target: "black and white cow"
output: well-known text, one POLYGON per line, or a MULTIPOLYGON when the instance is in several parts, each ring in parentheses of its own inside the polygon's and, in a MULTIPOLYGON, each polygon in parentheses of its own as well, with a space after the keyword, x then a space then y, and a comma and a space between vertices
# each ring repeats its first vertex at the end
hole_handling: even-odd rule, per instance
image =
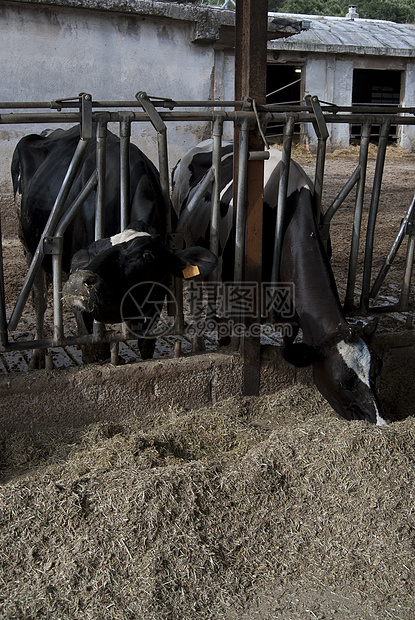
MULTIPOLYGON (((298 366, 313 365, 314 381, 319 390, 337 412, 346 419, 363 419, 379 425, 385 424, 376 396, 374 382, 380 371, 380 360, 368 347, 361 328, 349 325, 343 314, 329 260, 320 240, 314 207, 312 183, 299 165, 291 161, 279 275, 279 281, 293 283, 295 287, 295 309, 296 319, 303 332, 304 343, 288 343, 283 352, 285 359, 298 366)), ((174 169, 172 203, 178 214, 183 210, 211 165, 212 159, 212 140, 207 140, 188 152, 174 169)), ((222 154, 222 186, 220 210, 221 222, 219 234, 222 265, 222 280, 232 280, 232 257, 234 252, 232 199, 233 147, 232 143, 224 143, 222 154)), ((281 167, 281 152, 272 148, 271 158, 265 162, 263 246, 263 282, 270 282, 275 229, 276 208, 281 167)), ((203 209, 198 209, 196 216, 190 216, 184 232, 187 243, 206 243, 209 236, 210 194, 206 194, 203 209)))
MULTIPOLYGON (((120 142, 118 137, 108 131, 106 154, 105 238, 94 242, 95 199, 93 193, 87 199, 65 233, 63 248, 63 271, 67 274, 72 273, 64 288, 65 301, 75 310, 79 327, 91 331, 92 318, 102 322, 118 322, 122 320, 120 308, 123 297, 130 288, 143 281, 161 284, 172 274, 180 276, 188 264, 197 265, 198 278, 206 275, 216 266, 217 258, 203 248, 193 248, 174 254, 167 249, 163 242, 166 231, 166 212, 170 205, 166 205, 162 195, 158 171, 144 154, 134 145, 130 144, 130 225, 120 233, 120 142)), ((20 140, 13 155, 12 172, 14 191, 21 193, 20 220, 20 235, 29 259, 33 256, 80 138, 79 126, 66 130, 57 130, 45 135, 29 135, 20 140)), ((88 144, 83 161, 65 205, 71 204, 96 168, 96 141, 94 136, 88 144)), ((37 338, 43 338, 43 317, 46 306, 45 274, 51 269, 50 257, 45 257, 43 261, 44 270, 35 284, 35 303, 37 314, 37 338)), ((143 357, 151 357, 154 349, 154 339, 145 339, 139 342, 143 357)), ((40 356, 35 356, 34 365, 42 364, 40 356)), ((161 302, 165 293, 159 289, 161 302)), ((140 294, 147 294, 144 287, 140 294)))

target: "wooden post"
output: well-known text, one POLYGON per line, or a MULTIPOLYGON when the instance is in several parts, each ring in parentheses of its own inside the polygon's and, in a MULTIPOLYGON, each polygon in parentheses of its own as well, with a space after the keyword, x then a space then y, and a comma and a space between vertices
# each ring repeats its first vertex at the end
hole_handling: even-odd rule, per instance
MULTIPOLYGON (((259 105, 265 104, 266 96, 267 36, 268 0, 236 0, 235 85, 235 100, 252 99, 259 105)), ((246 282, 258 282, 261 286, 262 256, 262 221, 263 199, 263 161, 248 160, 247 177, 247 209, 244 276, 246 282)), ((242 353, 244 361, 243 395, 258 395, 260 374, 260 335, 246 335, 242 341, 242 353)), ((257 126, 250 131, 248 145, 249 151, 263 151, 264 145, 257 126)), ((248 332, 253 323, 260 323, 260 312, 257 317, 245 317, 246 332, 248 332)), ((234 137, 235 153, 238 142, 237 130, 234 137)), ((238 163, 235 155, 235 180, 238 163)), ((258 309, 261 303, 258 298, 258 309)))

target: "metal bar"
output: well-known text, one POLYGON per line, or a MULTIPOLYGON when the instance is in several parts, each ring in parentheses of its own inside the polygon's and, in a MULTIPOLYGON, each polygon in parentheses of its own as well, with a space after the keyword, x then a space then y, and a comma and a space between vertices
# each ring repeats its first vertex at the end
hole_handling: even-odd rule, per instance
POLYGON ((315 210, 316 221, 319 222, 321 216, 322 210, 322 199, 323 183, 325 163, 326 146, 327 138, 322 138, 318 136, 317 152, 316 157, 315 179, 314 182, 315 210))
POLYGON ((401 296, 399 304, 401 311, 407 311, 408 307, 409 299, 410 287, 412 276, 413 266, 415 247, 415 233, 409 234, 407 252, 405 268, 401 296))
MULTIPOLYGON (((320 101, 326 114, 352 113, 356 114, 369 112, 380 115, 385 114, 402 115, 410 114, 415 115, 415 107, 387 106, 375 106, 371 104, 354 106, 342 106, 320 101)), ((0 109, 50 109, 79 108, 79 96, 60 99, 45 102, 33 101, 0 102, 0 109)), ((166 98, 148 97, 152 104, 156 107, 172 109, 180 107, 190 108, 199 107, 216 107, 219 102, 210 100, 202 100, 196 101, 182 100, 178 101, 166 98)), ((142 104, 135 99, 122 101, 106 100, 99 101, 91 100, 94 108, 138 108, 142 104)), ((309 107, 303 104, 289 104, 273 103, 260 105, 257 111, 278 111, 283 109, 292 112, 308 111, 309 107)), ((220 101, 220 107, 242 107, 244 101, 220 101)))
POLYGON ((274 250, 271 281, 276 283, 279 279, 280 261, 282 245, 283 230, 283 226, 286 208, 288 184, 291 155, 291 150, 294 127, 296 120, 294 115, 287 116, 287 122, 284 127, 283 146, 282 158, 280 163, 281 171, 279 183, 275 233, 274 250))
POLYGON ((383 282, 391 266, 406 233, 408 224, 412 220, 415 209, 415 193, 414 196, 406 214, 402 220, 398 233, 382 266, 370 292, 370 297, 375 299, 383 282))
POLYGON ((318 139, 315 175, 314 187, 315 205, 315 214, 317 221, 319 221, 322 213, 322 198, 324 171, 325 163, 326 145, 329 134, 323 113, 317 96, 307 96, 305 100, 309 103, 314 114, 313 126, 318 139))
POLYGON ((104 238, 105 224, 105 209, 106 187, 106 159, 107 137, 107 117, 104 114, 97 122, 96 155, 97 185, 95 204, 95 241, 104 238))
POLYGON ((63 325, 62 293, 62 253, 60 252, 57 254, 53 254, 52 259, 53 287, 53 301, 54 323, 54 334, 53 338, 56 343, 60 342, 63 338, 64 334, 63 325))
POLYGON ((51 212, 39 242, 27 274, 19 297, 16 304, 9 322, 9 330, 14 330, 20 318, 36 276, 41 266, 43 258, 43 241, 44 237, 53 235, 56 226, 59 220, 64 205, 76 175, 82 162, 89 141, 85 140, 80 140, 78 144, 51 212))
POLYGON ((369 143, 371 128, 371 121, 366 121, 362 128, 359 156, 359 162, 360 174, 356 194, 355 206, 352 235, 351 244, 346 292, 344 307, 348 311, 354 307, 354 297, 357 273, 359 244, 360 240, 361 226, 367 167, 369 143))
POLYGON ((158 150, 159 168, 161 187, 163 196, 167 211, 166 229, 168 234, 172 231, 171 212, 169 207, 170 201, 169 174, 167 139, 167 128, 158 111, 155 109, 154 102, 150 100, 145 92, 141 91, 135 95, 139 102, 147 113, 153 126, 157 130, 158 150))
MULTIPOLYGON (((6 351, 22 351, 31 349, 57 347, 55 346, 63 347, 75 345, 90 344, 97 344, 96 338, 92 333, 87 335, 79 336, 71 336, 62 338, 58 345, 53 338, 47 338, 28 341, 23 341, 9 342, 6 351)), ((131 337, 126 338, 121 334, 116 334, 109 332, 105 332, 102 339, 103 342, 119 342, 127 340, 131 340, 131 337)))
POLYGON ((378 208, 385 159, 386 149, 390 125, 390 120, 385 120, 380 130, 376 165, 374 177, 367 229, 362 286, 361 306, 364 311, 367 311, 369 302, 369 294, 372 263, 373 251, 374 233, 378 208))
POLYGON ((322 219, 319 232, 321 240, 327 252, 328 243, 330 236, 330 224, 333 217, 348 195, 360 178, 361 170, 359 165, 358 165, 346 183, 340 191, 333 202, 327 210, 322 219))
POLYGON ((124 113, 120 115, 120 232, 126 229, 129 223, 130 207, 130 149, 131 127, 131 119, 129 113, 124 113))
MULTIPOLYGON (((221 116, 216 116, 213 128, 213 141, 212 164, 212 168, 214 172, 214 177, 212 189, 212 207, 210 233, 210 250, 218 256, 219 244, 220 210, 221 178, 221 160, 223 125, 221 116)), ((218 276, 216 268, 210 279, 217 282, 218 276)))
POLYGON ((234 281, 240 283, 243 278, 243 270, 245 246, 246 210, 246 193, 247 167, 249 147, 248 141, 249 127, 247 123, 244 123, 240 131, 239 148, 238 171, 237 199, 236 206, 235 252, 234 281))
POLYGON ((200 185, 183 211, 180 216, 176 227, 176 231, 178 232, 184 229, 186 225, 189 218, 194 210, 198 205, 213 182, 214 180, 214 172, 212 167, 208 172, 200 185))
POLYGON ((81 140, 90 140, 92 137, 92 127, 93 123, 92 114, 92 99, 91 95, 83 92, 80 96, 81 118, 81 140))
MULTIPOLYGON (((81 114, 74 112, 66 113, 59 112, 55 113, 16 113, 0 114, 0 124, 32 124, 49 122, 70 123, 79 123, 81 119, 81 114)), ((355 124, 363 124, 370 115, 373 124, 382 125, 386 118, 391 124, 404 125, 415 125, 415 117, 380 114, 341 114, 325 113, 324 118, 326 123, 336 124, 340 123, 355 124)), ((159 112, 163 121, 185 122, 192 121, 206 121, 213 122, 216 110, 188 111, 159 112)), ((283 107, 280 112, 271 112, 258 106, 257 113, 266 115, 267 122, 277 122, 283 123, 287 113, 293 113, 298 114, 296 122, 301 123, 309 123, 313 121, 312 114, 308 112, 297 111, 291 108, 283 107)), ((255 122, 255 112, 247 110, 235 112, 224 110, 223 115, 223 121, 240 122, 246 117, 255 122)), ((146 112, 131 112, 131 120, 135 122, 149 121, 146 112)), ((119 122, 122 112, 116 111, 109 111, 109 122, 119 122)), ((103 112, 97 111, 91 113, 93 121, 103 112)))
MULTIPOLYGON (((62 339, 64 334, 63 329, 62 291, 62 259, 63 241, 59 253, 54 253, 52 257, 53 279, 54 336, 54 342, 59 343, 62 339)), ((80 208, 91 193, 96 188, 98 179, 98 172, 94 171, 85 186, 72 203, 61 219, 56 228, 55 238, 63 238, 65 232, 80 208)))
POLYGON ((0 347, 3 348, 7 346, 8 338, 6 312, 5 303, 6 305, 5 296, 4 276, 3 259, 2 234, 1 227, 1 217, 0 219, 0 347))
POLYGON ((359 180, 361 175, 361 170, 359 164, 338 194, 335 199, 325 213, 322 220, 322 226, 328 226, 333 217, 339 208, 353 188, 359 180))
POLYGON ((98 180, 98 173, 96 169, 91 175, 84 187, 65 212, 56 226, 55 237, 63 236, 67 228, 72 221, 79 209, 91 193, 96 188, 98 180))

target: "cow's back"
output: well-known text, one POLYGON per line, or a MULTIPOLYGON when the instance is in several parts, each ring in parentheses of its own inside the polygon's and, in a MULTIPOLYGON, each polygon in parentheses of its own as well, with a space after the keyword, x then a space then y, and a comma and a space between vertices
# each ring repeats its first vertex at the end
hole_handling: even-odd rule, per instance
MULTIPOLYGON (((24 137, 18 144, 13 157, 12 171, 14 189, 21 192, 21 207, 20 222, 22 241, 30 253, 34 253, 66 174, 80 139, 79 126, 66 130, 58 130, 46 135, 32 135, 24 137)), ((162 234, 165 230, 166 214, 167 205, 163 201, 158 172, 150 161, 135 145, 130 144, 130 221, 141 219, 156 227, 162 234)), ((106 150, 105 213, 104 236, 110 236, 120 231, 120 142, 118 137, 108 131, 106 150)), ((74 253, 93 242, 95 233, 95 196, 93 192, 84 203, 65 235, 63 262, 64 271, 68 271, 71 258, 74 253)), ((65 207, 66 209, 83 188, 96 168, 96 141, 94 135, 87 145, 81 165, 68 196, 65 207)))

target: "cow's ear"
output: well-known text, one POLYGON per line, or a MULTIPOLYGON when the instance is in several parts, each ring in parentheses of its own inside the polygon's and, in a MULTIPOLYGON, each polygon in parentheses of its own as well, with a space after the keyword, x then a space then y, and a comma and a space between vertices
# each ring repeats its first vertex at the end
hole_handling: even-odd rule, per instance
POLYGON ((97 255, 111 247, 111 243, 109 239, 102 239, 92 243, 89 247, 78 251, 74 255, 71 262, 71 272, 87 268, 89 264, 97 255))
POLYGON ((295 343, 287 346, 283 348, 282 353, 284 359, 288 362, 297 367, 304 367, 309 366, 315 363, 319 359, 319 355, 316 349, 313 347, 304 343, 295 343))
POLYGON ((174 274, 182 277, 187 280, 194 280, 199 278, 203 278, 210 274, 216 267, 218 263, 218 259, 213 253, 206 249, 198 246, 195 246, 178 252, 175 256, 177 260, 174 270, 174 274))

